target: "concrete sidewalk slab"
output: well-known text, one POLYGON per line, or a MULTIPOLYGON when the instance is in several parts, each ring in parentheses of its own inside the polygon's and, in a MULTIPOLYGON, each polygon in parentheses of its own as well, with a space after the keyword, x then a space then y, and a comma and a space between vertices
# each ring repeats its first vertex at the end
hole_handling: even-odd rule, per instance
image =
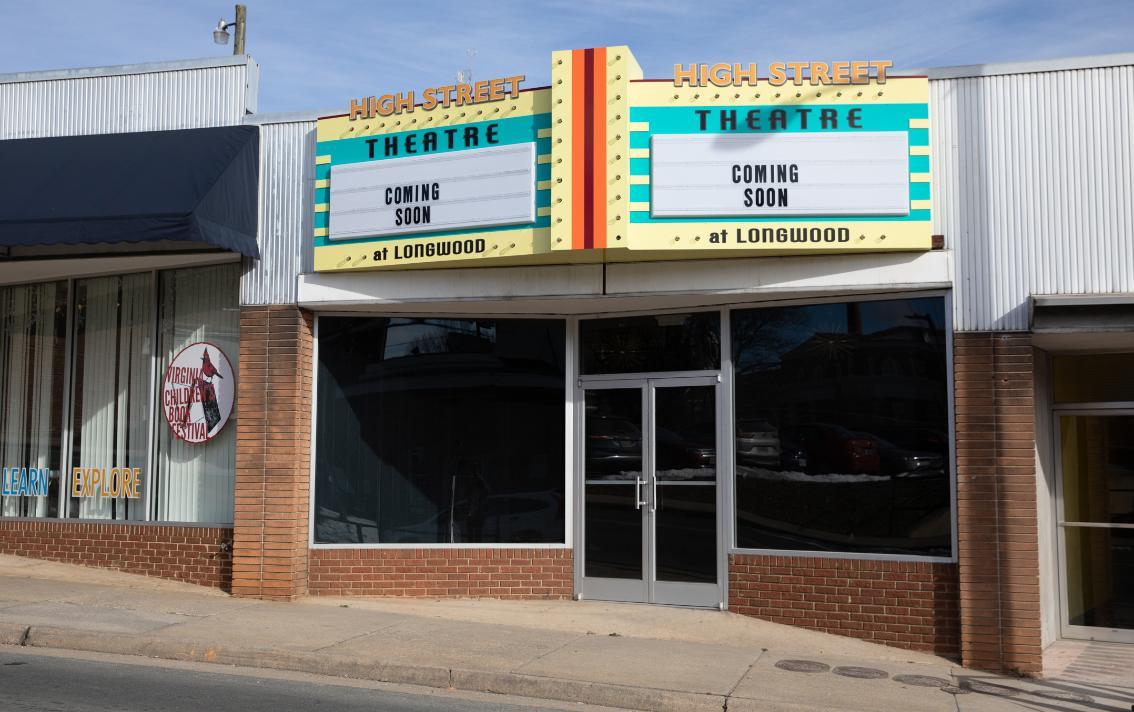
POLYGON ((748 671, 749 667, 761 654, 761 649, 745 648, 680 641, 644 639, 593 635, 578 639, 555 651, 518 669, 520 673, 592 682, 726 696, 748 671))
POLYGON ((261 605, 215 613, 209 617, 187 620, 177 627, 155 632, 157 637, 206 643, 232 645, 255 641, 257 647, 266 649, 304 651, 324 650, 342 642, 355 639, 404 622, 407 617, 384 614, 373 614, 365 616, 345 616, 339 610, 297 606, 284 603, 265 602, 261 605))
POLYGON ((577 639, 576 635, 547 630, 537 635, 531 629, 512 626, 499 626, 407 617, 403 621, 374 633, 339 643, 324 649, 327 654, 351 655, 406 664, 430 665, 471 670, 512 671, 577 639))
POLYGON ((328 599, 281 603, 231 598, 218 592, 166 581, 155 587, 133 575, 87 571, 60 564, 27 565, 0 555, 0 644, 121 654, 305 672, 376 681, 507 694, 643 710, 885 710, 1003 712, 1011 710, 1129 710, 1134 694, 1116 685, 1016 680, 964 670, 945 659, 711 611, 563 601, 396 601, 381 599, 328 599), (902 674, 947 679, 958 695, 894 678, 902 674), (775 665, 790 658, 822 663, 822 673, 791 672, 775 665), (843 677, 828 669, 841 666, 873 668, 882 671, 873 679, 843 677))
POLYGON ((43 602, 39 603, 23 603, 0 609, 0 622, 29 626, 55 626, 61 621, 67 621, 69 626, 85 630, 107 633, 139 633, 150 632, 192 620, 183 615, 139 610, 128 608, 97 608, 97 615, 92 615, 90 605, 66 602, 43 602))
POLYGON ((779 704, 790 710, 792 704, 804 709, 837 709, 858 712, 873 712, 880 709, 909 710, 913 712, 942 712, 955 710, 953 696, 943 692, 939 688, 902 683, 903 676, 940 679, 945 686, 954 683, 953 666, 946 661, 933 665, 885 660, 865 660, 861 657, 847 658, 811 654, 801 658, 799 653, 771 651, 760 658, 733 692, 730 709, 756 709, 765 702, 779 704), (801 661, 817 663, 827 669, 817 672, 800 672, 784 669, 778 665, 801 661), (852 677, 838 672, 866 675, 875 670, 876 677, 852 677))

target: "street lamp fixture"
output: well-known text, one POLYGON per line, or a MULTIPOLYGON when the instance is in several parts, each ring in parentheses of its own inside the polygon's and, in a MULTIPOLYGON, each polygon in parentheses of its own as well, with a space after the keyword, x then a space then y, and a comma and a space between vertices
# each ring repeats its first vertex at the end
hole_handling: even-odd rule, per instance
POLYGON ((229 28, 235 27, 234 55, 243 55, 245 51, 246 6, 238 4, 235 8, 235 22, 226 22, 222 17, 218 22, 213 32, 214 42, 219 45, 224 45, 228 43, 230 35, 229 28))

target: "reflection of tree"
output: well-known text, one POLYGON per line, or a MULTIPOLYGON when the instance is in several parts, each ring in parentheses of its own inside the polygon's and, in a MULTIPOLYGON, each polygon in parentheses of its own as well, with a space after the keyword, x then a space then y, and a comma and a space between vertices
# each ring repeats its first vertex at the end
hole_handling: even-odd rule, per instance
POLYGON ((590 372, 613 373, 633 373, 664 370, 698 370, 718 367, 721 346, 719 314, 714 311, 685 314, 619 318, 585 322, 582 331, 585 366, 590 372))
POLYGON ((408 349, 409 353, 413 355, 432 354, 437 354, 449 352, 448 341, 448 333, 444 332, 428 334, 415 337, 410 343, 408 349))
POLYGON ((778 365, 781 355, 797 343, 798 339, 793 338, 791 334, 799 334, 807 324, 806 311, 785 307, 732 312, 732 345, 735 356, 735 367, 738 373, 760 370, 778 365))

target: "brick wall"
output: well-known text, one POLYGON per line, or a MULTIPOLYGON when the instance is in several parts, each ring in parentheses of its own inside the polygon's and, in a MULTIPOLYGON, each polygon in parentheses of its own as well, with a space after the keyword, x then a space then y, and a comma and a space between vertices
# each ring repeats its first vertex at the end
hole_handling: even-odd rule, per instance
POLYGON ((1033 354, 1029 334, 957 333, 954 340, 959 557, 959 587, 961 603, 962 662, 968 667, 1038 675, 1042 671, 1040 621, 1033 382, 1033 354))
POLYGON ((230 587, 232 559, 231 550, 232 530, 228 528, 47 520, 21 520, 0 520, 0 553, 110 569, 225 589, 230 587))
POLYGON ((234 517, 233 594, 237 595, 288 601, 304 594, 307 586, 308 510, 310 473, 313 316, 292 306, 270 307, 242 307, 241 316, 240 372, 237 407, 237 452, 234 517))
POLYGON ((356 595, 519 598, 570 598, 573 587, 573 562, 571 549, 311 549, 309 593, 325 595, 356 595))
POLYGON ((958 622, 957 569, 954 564, 736 554, 729 555, 729 608, 734 612, 784 624, 868 640, 888 645, 956 657, 959 649, 958 622))

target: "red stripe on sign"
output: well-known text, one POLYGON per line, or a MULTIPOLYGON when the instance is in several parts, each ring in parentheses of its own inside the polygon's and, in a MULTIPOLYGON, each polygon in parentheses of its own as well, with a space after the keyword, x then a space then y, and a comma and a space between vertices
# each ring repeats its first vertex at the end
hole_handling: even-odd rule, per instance
POLYGON ((593 170, 593 185, 590 193, 594 204, 593 229, 593 246, 597 248, 607 248, 607 135, 606 48, 596 48, 594 54, 592 104, 594 109, 591 124, 594 128, 593 143, 593 152, 589 155, 593 170))
POLYGON ((584 247, 591 250, 594 246, 594 234, 593 227, 595 207, 593 198, 594 188, 594 167, 593 163, 594 149, 594 114, 595 110, 593 94, 594 90, 594 50, 588 48, 585 52, 584 69, 584 149, 585 163, 583 192, 584 196, 584 225, 586 231, 584 237, 584 247))

